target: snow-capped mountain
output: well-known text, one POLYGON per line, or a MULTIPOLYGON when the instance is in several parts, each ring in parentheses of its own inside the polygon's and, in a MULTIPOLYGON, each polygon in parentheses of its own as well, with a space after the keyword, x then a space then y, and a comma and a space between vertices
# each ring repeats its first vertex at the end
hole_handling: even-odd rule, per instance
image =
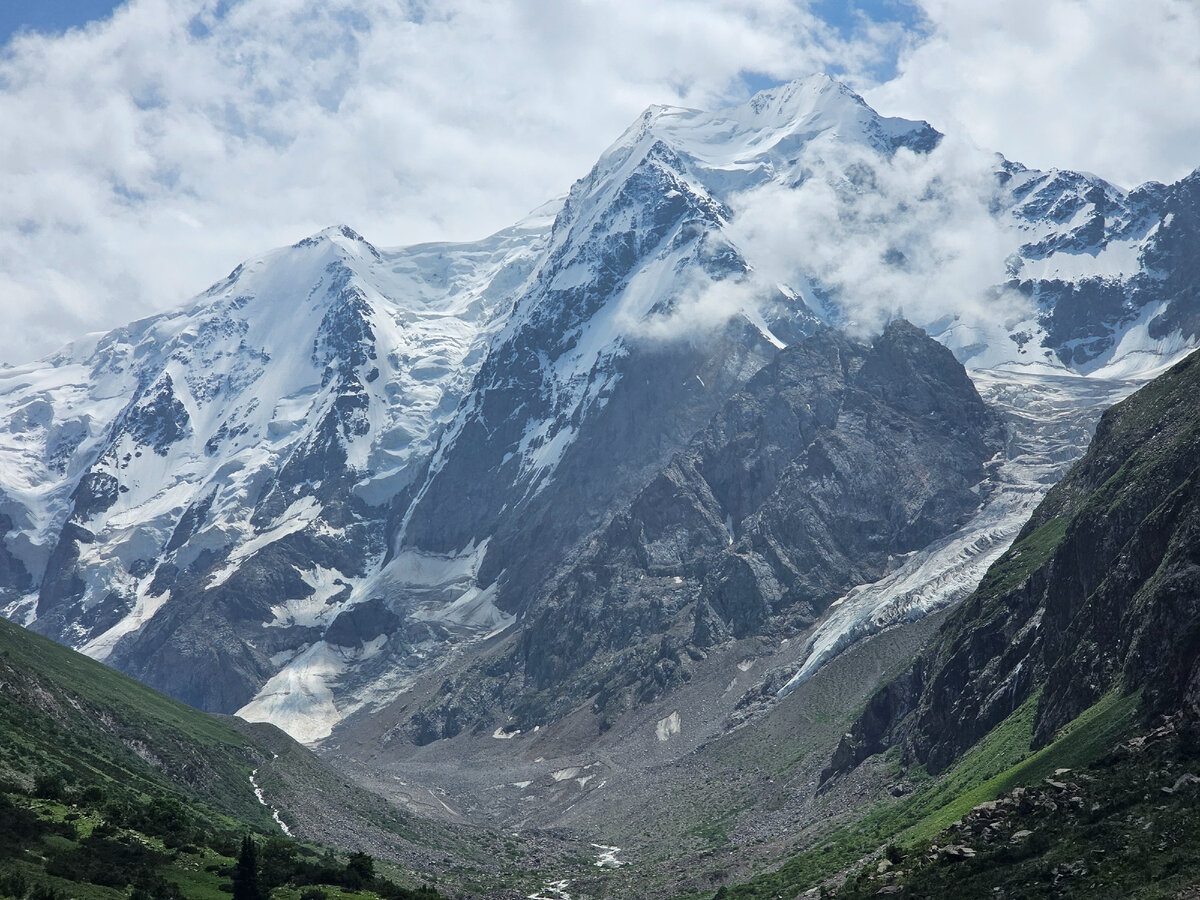
POLYGON ((536 217, 475 246, 425 245, 383 255, 348 228, 331 228, 294 246, 244 264, 187 307, 72 346, 48 361, 0 372, 7 407, 3 507, 9 525, 6 589, 22 593, 7 613, 208 708, 237 708, 277 666, 269 658, 324 633, 356 581, 370 573, 385 553, 386 502, 412 480, 471 382, 492 334, 543 243, 550 218, 536 217), (154 652, 132 650, 138 640, 153 642, 154 652))
POLYGON ((1138 377, 1197 343, 1200 177, 1127 191, 1084 173, 1041 172, 956 147, 926 123, 880 117, 845 85, 819 75, 763 92, 740 106, 709 112, 655 106, 644 113, 562 200, 482 242, 379 250, 347 228, 334 228, 240 267, 185 308, 79 342, 42 362, 0 371, 0 588, 5 613, 203 708, 274 721, 304 740, 320 739, 353 710, 385 701, 503 628, 516 632, 556 571, 648 486, 759 370, 823 323, 867 334, 901 313, 992 379, 1138 377))

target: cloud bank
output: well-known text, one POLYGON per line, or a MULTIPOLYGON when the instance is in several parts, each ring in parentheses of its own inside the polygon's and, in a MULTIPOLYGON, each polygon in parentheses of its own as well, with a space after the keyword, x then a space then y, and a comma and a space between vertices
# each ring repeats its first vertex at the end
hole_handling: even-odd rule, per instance
POLYGON ((730 236, 752 262, 762 285, 787 284, 814 299, 813 285, 832 302, 826 313, 849 331, 862 335, 877 333, 888 320, 901 315, 923 326, 954 314, 976 325, 1002 327, 1020 320, 1027 311, 1012 298, 999 298, 991 287, 1003 279, 1006 258, 1019 242, 988 210, 996 189, 993 157, 949 136, 928 154, 901 149, 888 159, 864 147, 823 148, 818 140, 805 149, 809 177, 797 187, 773 183, 743 196, 735 205, 730 236))
POLYGON ((0 335, 0 362, 40 355, 84 331, 110 327, 193 296, 244 258, 342 221, 381 245, 483 237, 567 189, 643 108, 656 101, 707 107, 744 95, 743 68, 782 80, 841 62, 873 65, 870 49, 844 43, 803 6, 781 0, 664 0, 648 5, 625 0, 438 0, 325 0, 132 0, 106 22, 56 38, 20 36, 0 59, 0 120, 10 124, 0 141, 0 305, 11 327, 0 335))
POLYGON ((1147 180, 1174 181, 1200 166, 1200 32, 1200 5, 1192 0, 1000 0, 986 4, 952 0, 916 0, 927 19, 927 37, 911 42, 900 57, 898 77, 864 92, 867 100, 889 114, 928 119, 940 130, 960 132, 978 144, 1036 168, 1060 167, 1093 172, 1124 187, 1133 187, 1147 180))
POLYGON ((934 332, 967 358, 981 334, 1003 335, 1035 314, 1029 299, 996 287, 1005 280, 1006 262, 1026 237, 990 212, 1000 198, 995 175, 996 157, 949 135, 931 152, 916 153, 904 148, 889 156, 826 134, 805 146, 794 166, 805 174, 798 184, 782 177, 730 199, 732 217, 724 233, 752 269, 746 276, 713 281, 702 277, 682 286, 670 310, 629 326, 644 337, 662 340, 688 339, 744 313, 756 321, 770 322, 775 304, 788 295, 798 295, 824 318, 861 337, 877 334, 888 321, 901 316, 934 332))
POLYGON ((567 189, 647 104, 668 103, 709 108, 744 97, 746 80, 784 80, 824 69, 841 74, 884 114, 912 116, 1033 165, 1091 169, 1123 183, 1176 177, 1193 166, 1200 136, 1200 14, 1190 0, 1007 0, 987 5, 919 0, 923 21, 918 33, 865 19, 850 33, 820 19, 821 4, 783 0, 561 0, 130 0, 108 21, 52 39, 27 33, 0 51, 0 294, 0 361, 17 362, 37 356, 86 331, 105 329, 186 300, 245 258, 342 221, 381 245, 485 236, 567 189), (884 85, 873 83, 899 52, 899 75, 884 85))

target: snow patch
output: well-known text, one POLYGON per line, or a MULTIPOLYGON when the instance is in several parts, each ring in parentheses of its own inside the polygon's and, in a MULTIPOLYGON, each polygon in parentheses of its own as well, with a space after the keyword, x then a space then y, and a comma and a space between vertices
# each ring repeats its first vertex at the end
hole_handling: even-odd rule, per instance
POLYGON ((358 704, 351 704, 339 709, 330 686, 347 668, 351 661, 378 650, 376 645, 367 645, 365 654, 333 647, 320 641, 302 653, 266 683, 250 702, 237 711, 237 715, 250 722, 268 722, 277 726, 302 743, 312 743, 328 736, 336 723, 356 708, 358 704))
POLYGON ((263 791, 256 779, 258 769, 256 768, 250 773, 249 780, 256 798, 261 805, 269 807, 271 810, 273 819, 277 823, 284 834, 290 837, 292 836, 291 830, 281 817, 279 809, 268 803, 264 796, 263 791))
POLYGON ((273 526, 237 546, 228 559, 226 566, 211 575, 208 585, 209 589, 222 585, 238 570, 243 562, 264 548, 291 534, 302 530, 312 523, 321 510, 315 498, 307 496, 293 502, 273 526))
POLYGON ((140 585, 134 606, 130 612, 115 625, 83 645, 79 650, 86 655, 102 661, 108 658, 116 644, 122 637, 138 630, 147 622, 169 601, 170 590, 156 596, 149 595, 150 584, 140 585))
POLYGON ((569 878, 546 882, 542 890, 528 896, 526 900, 572 900, 572 895, 566 891, 570 884, 569 878))
POLYGON ((681 720, 678 711, 673 711, 670 715, 659 720, 656 724, 656 735, 659 742, 666 742, 673 736, 681 732, 681 720))
POLYGON ((597 859, 594 864, 598 868, 617 868, 626 865, 626 861, 622 861, 617 858, 622 848, 614 846, 608 846, 592 843, 592 848, 599 851, 597 859))

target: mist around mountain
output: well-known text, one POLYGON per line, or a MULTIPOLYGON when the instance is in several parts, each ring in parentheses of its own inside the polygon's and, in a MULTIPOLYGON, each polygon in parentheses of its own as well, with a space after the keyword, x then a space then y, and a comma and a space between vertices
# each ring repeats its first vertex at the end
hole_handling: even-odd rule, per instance
POLYGON ((1176 368, 1116 410, 1165 390, 1164 413, 1101 413, 1188 354, 1199 333, 1197 177, 1127 189, 1082 172, 1032 170, 911 120, 882 117, 843 84, 815 75, 718 111, 650 107, 565 195, 484 241, 382 249, 343 225, 246 262, 183 308, 80 340, 41 362, 0 370, 0 605, 5 616, 197 708, 281 728, 455 850, 428 868, 454 868, 494 838, 449 836, 432 822, 537 835, 529 859, 585 895, 709 893, 794 856, 786 882, 750 881, 744 891, 813 888, 911 828, 923 840, 1002 771, 962 762, 1000 740, 1007 778, 1070 736, 1062 730, 1090 715, 1104 726, 1063 756, 1085 765, 1153 714, 1173 715, 1186 691, 1190 638, 1166 624, 1192 614, 1172 598, 1187 585, 1142 579, 1152 553, 1144 520, 1184 478, 1188 454, 1137 456, 1178 434, 1191 408, 1176 368), (1125 484, 1132 506, 1114 502, 1085 523, 1079 500, 1125 484), (1039 594, 1044 565, 1070 551, 1051 603, 1039 594), (923 799, 872 819, 870 803, 912 792, 923 799), (1120 585, 1131 579, 1158 592, 1130 605, 1120 585), (559 840, 595 845, 574 856, 559 840))
POLYGON ((347 715, 402 690, 457 647, 518 624, 561 565, 638 494, 763 364, 822 323, 865 337, 899 314, 927 329, 973 369, 1098 379, 1137 376, 1180 353, 1194 334, 1194 185, 1145 185, 1131 192, 1075 172, 1038 172, 963 148, 924 123, 880 117, 843 85, 820 76, 763 92, 743 106, 711 112, 650 108, 565 197, 482 243, 380 250, 342 226, 245 264, 186 308, 87 339, 44 361, 3 372, 7 468, 1 496, 6 614, 202 708, 272 721, 307 741, 324 737, 347 715))

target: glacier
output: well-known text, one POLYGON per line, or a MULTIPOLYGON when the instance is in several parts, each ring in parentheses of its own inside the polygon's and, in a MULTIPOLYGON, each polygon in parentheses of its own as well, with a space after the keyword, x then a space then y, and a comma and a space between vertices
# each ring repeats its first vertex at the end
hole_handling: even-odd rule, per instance
POLYGON ((346 717, 389 700, 521 623, 521 613, 551 567, 595 532, 774 353, 825 323, 867 334, 902 314, 952 349, 1013 432, 972 521, 873 584, 855 587, 813 628, 791 686, 859 637, 941 608, 967 593, 1058 473, 1079 453, 1100 410, 1196 345, 1197 177, 1127 190, 1085 173, 1031 170, 997 155, 965 150, 924 122, 882 117, 835 79, 815 75, 718 111, 650 107, 567 193, 512 227, 477 242, 379 249, 343 225, 245 263, 183 308, 83 339, 39 362, 0 370, 0 604, 4 615, 59 639, 200 707, 273 722, 308 743, 328 738, 346 717), (960 245, 959 226, 987 234, 986 252, 960 245))

